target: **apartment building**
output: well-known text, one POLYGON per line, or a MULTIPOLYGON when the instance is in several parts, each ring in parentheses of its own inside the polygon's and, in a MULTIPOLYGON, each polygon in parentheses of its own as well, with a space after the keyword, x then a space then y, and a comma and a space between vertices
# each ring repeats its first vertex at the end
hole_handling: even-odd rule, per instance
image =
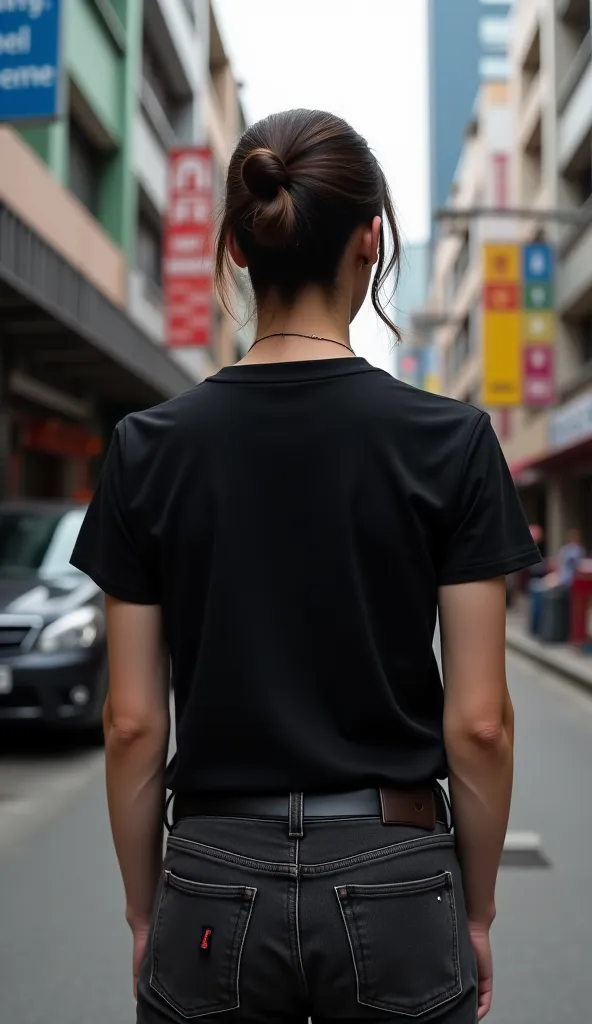
POLYGON ((485 206, 485 215, 443 223, 435 251, 429 302, 442 323, 436 333, 443 368, 444 390, 459 399, 483 403, 483 298, 483 244, 489 242, 550 245, 554 254, 554 286, 550 291, 556 314, 552 340, 555 372, 555 401, 541 408, 523 404, 490 410, 529 518, 544 525, 548 549, 556 552, 570 526, 581 527, 587 546, 592 548, 592 73, 591 6, 588 0, 516 0, 510 40, 510 74, 507 85, 482 87, 476 117, 468 131, 450 205, 465 211, 485 206), (521 218, 487 217, 487 207, 517 207, 521 218))
POLYGON ((511 53, 513 98, 516 119, 515 192, 517 205, 536 211, 558 211, 523 223, 520 230, 522 240, 544 238, 556 247, 556 293, 557 327, 555 344, 556 403, 545 410, 517 409, 509 412, 504 447, 529 515, 544 524, 550 550, 556 550, 571 525, 582 528, 587 546, 592 548, 592 220, 585 212, 592 207, 592 65, 591 6, 588 0, 518 0, 511 53))
MULTIPOLYGON (((237 346, 231 322, 219 309, 214 317, 210 344, 199 352, 189 349, 180 355, 164 346, 161 264, 162 223, 165 211, 167 150, 193 142, 213 146, 219 191, 228 157, 243 122, 239 96, 209 0, 71 0, 67 3, 55 1, 35 19, 25 7, 0 15, 0 34, 5 33, 0 72, 0 258, 0 493, 10 496, 54 497, 87 496, 113 423, 128 411, 166 399, 190 387, 209 370, 235 358, 237 346), (61 101, 54 117, 32 125, 19 108, 11 117, 12 86, 24 78, 18 69, 18 41, 50 30, 49 21, 62 11, 61 58, 54 69, 61 101)), ((35 80, 42 81, 48 70, 42 67, 35 80)), ((245 307, 242 290, 237 306, 245 307)))
MULTIPOLYGON (((506 238, 512 226, 494 217, 481 216, 452 219, 443 225, 434 247, 429 295, 428 319, 435 325, 429 333, 438 353, 442 391, 458 399, 476 404, 481 403, 482 365, 481 355, 483 271, 481 255, 483 244, 506 238)), ((464 146, 456 176, 454 191, 449 202, 450 208, 459 212, 508 206, 510 197, 513 120, 509 89, 507 83, 491 82, 481 86, 477 100, 474 119, 467 127, 464 146)))
POLYGON ((452 187, 463 145, 465 128, 472 116, 477 95, 482 83, 506 81, 509 73, 509 57, 510 17, 514 0, 430 0, 428 4, 430 152, 430 182, 432 209, 444 206, 452 187))
MULTIPOLYGON (((162 253, 164 222, 167 204, 167 160, 170 149, 196 142, 210 146, 213 157, 214 207, 219 208, 222 198, 226 168, 237 139, 246 126, 240 98, 240 88, 234 77, 211 3, 205 0, 144 0, 141 57, 138 80, 138 101, 133 120, 132 165, 137 186, 135 259, 130 273, 129 306, 131 315, 157 343, 162 343, 165 331, 162 280, 162 253)), ((213 327, 210 344, 199 348, 177 349, 175 357, 189 373, 199 378, 221 365, 233 362, 242 352, 249 339, 249 328, 239 325, 247 320, 248 297, 244 280, 238 274, 233 305, 238 319, 238 325, 214 295, 213 327)))

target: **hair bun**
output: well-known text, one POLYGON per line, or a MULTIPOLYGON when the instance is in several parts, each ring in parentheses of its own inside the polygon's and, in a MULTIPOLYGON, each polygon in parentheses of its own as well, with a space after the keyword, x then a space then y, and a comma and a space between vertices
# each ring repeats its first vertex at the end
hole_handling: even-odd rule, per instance
POLYGON ((261 201, 273 201, 278 195, 281 188, 287 189, 290 181, 286 167, 282 159, 270 149, 262 148, 256 148, 247 154, 242 165, 242 179, 246 187, 253 197, 261 201))

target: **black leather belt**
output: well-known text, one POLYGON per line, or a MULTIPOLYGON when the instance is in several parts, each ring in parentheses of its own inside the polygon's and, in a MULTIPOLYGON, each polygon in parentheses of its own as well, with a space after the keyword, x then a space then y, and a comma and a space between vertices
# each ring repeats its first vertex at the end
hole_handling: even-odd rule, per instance
POLYGON ((401 790, 384 787, 380 789, 367 789, 338 794, 285 795, 201 794, 179 794, 174 797, 173 820, 176 824, 181 818, 203 816, 238 817, 289 820, 291 805, 295 796, 302 797, 302 819, 381 817, 384 824, 406 825, 432 830, 437 822, 449 828, 449 818, 446 798, 439 785, 434 788, 401 790))

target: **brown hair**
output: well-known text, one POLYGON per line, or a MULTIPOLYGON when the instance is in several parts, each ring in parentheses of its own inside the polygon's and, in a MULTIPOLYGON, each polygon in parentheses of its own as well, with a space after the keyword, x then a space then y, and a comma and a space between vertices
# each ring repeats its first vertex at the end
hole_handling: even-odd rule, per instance
POLYGON ((335 286, 339 264, 354 229, 378 216, 384 217, 380 233, 379 258, 371 292, 373 306, 381 319, 400 340, 399 331, 386 312, 381 299, 381 290, 392 273, 397 278, 400 262, 400 241, 392 199, 383 171, 365 141, 344 120, 328 113, 301 109, 272 115, 248 128, 239 141, 230 162, 227 179, 225 205, 217 243, 215 279, 226 304, 229 257, 225 240, 232 234, 245 257, 256 298, 261 299, 273 291, 289 306, 307 285, 316 284, 330 292, 335 286), (384 221, 388 224, 392 246, 387 258, 384 221))

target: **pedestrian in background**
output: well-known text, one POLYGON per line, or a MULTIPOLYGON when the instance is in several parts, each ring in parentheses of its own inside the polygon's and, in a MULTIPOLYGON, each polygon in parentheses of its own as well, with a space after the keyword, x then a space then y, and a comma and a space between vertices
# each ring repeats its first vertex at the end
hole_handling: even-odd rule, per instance
POLYGON ((549 586, 556 586, 566 590, 571 589, 576 571, 586 556, 586 552, 582 542, 581 531, 576 528, 572 528, 567 533, 565 542, 560 549, 557 560, 556 572, 549 577, 549 586))
POLYGON ((221 1019, 262 1024, 423 1019, 448 1024, 473 1024, 489 1011, 493 983, 489 931, 495 915, 494 890, 508 819, 512 778, 513 713, 505 676, 505 575, 539 560, 489 417, 470 406, 408 387, 354 355, 348 331, 370 288, 377 315, 396 333, 379 295, 399 261, 399 238, 387 181, 365 141, 344 121, 327 113, 299 110, 270 117, 246 130, 230 162, 216 271, 222 291, 234 264, 249 271, 257 306, 257 339, 247 356, 181 397, 120 422, 72 560, 106 592, 111 676, 105 719, 109 807, 133 937, 139 1024, 221 1019), (177 753, 166 770, 170 678, 175 695, 177 753), (173 793, 172 830, 162 866, 162 822, 165 788, 173 793), (443 635, 444 690, 432 646, 438 609, 443 635), (440 780, 449 777, 454 835, 440 780))

